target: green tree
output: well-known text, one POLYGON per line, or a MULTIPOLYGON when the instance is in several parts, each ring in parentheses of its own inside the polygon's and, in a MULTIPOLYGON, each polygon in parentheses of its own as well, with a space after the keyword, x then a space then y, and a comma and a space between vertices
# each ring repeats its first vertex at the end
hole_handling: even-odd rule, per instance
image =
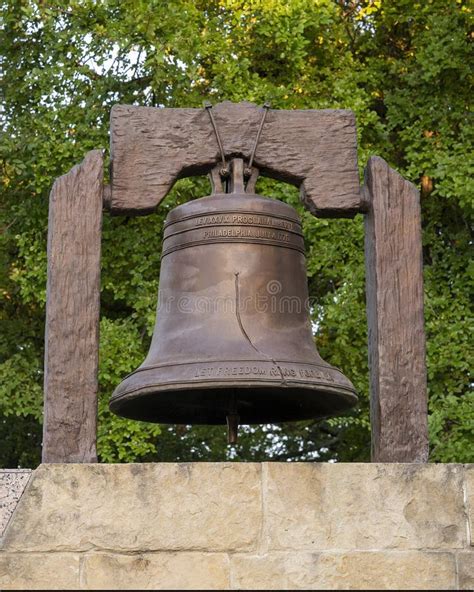
MULTIPOLYGON (((2 164, 1 221, 0 441, 1 466, 34 466, 40 459, 48 194, 54 178, 70 169, 92 148, 107 147, 109 109, 117 103, 173 107, 201 107, 203 99, 263 102, 270 99, 274 108, 349 108, 356 112, 361 170, 369 155, 379 154, 421 189, 423 222, 431 448, 432 461, 474 462, 474 401, 469 381, 472 263, 469 274, 470 225, 473 211, 472 152, 472 127, 468 118, 471 83, 469 33, 472 13, 465 0, 180 0, 74 0, 64 1, 2 0, 2 96, 0 159, 2 164)), ((362 216, 349 220, 319 220, 303 211, 294 188, 265 180, 259 181, 259 192, 273 195, 296 206, 302 215, 307 246, 310 295, 317 303, 313 313, 318 328, 316 338, 322 357, 346 371, 361 395, 361 405, 347 416, 323 421, 246 429, 236 450, 227 450, 223 428, 153 425, 117 419, 107 411, 108 397, 121 378, 143 360, 153 330, 160 257, 156 247, 166 213, 175 205, 208 193, 206 180, 182 180, 154 215, 142 218, 104 218, 100 371, 99 451, 102 461, 224 459, 367 460, 369 455, 368 385, 362 216)))

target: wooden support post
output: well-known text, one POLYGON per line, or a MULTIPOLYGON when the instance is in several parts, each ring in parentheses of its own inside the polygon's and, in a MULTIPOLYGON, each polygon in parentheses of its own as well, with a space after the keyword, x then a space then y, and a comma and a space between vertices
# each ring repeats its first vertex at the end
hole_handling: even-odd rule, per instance
POLYGON ((413 185, 404 179, 381 158, 372 156, 367 165, 365 193, 369 203, 365 226, 366 238, 366 280, 369 345, 372 443, 372 462, 426 462, 428 458, 427 407, 423 298, 421 223, 419 193, 413 185))
POLYGON ((82 163, 76 166, 67 174, 57 179, 52 189, 50 197, 48 237, 48 271, 45 349, 44 418, 42 462, 97 462, 96 447, 100 281, 100 253, 103 198, 103 155, 101 150, 95 150, 88 153, 82 163))

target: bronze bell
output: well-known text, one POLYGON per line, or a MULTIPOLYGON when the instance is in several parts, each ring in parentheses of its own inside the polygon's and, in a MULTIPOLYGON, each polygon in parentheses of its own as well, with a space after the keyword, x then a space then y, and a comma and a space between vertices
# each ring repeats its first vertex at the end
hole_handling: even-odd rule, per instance
POLYGON ((117 414, 132 419, 163 423, 203 424, 229 424, 230 441, 235 442, 238 424, 257 424, 316 418, 338 414, 358 402, 354 387, 341 371, 325 362, 316 349, 310 323, 304 245, 300 220, 296 211, 281 201, 245 192, 242 161, 235 159, 231 193, 218 193, 178 206, 169 213, 165 225, 156 324, 149 353, 141 366, 125 378, 112 395, 110 409, 117 414))

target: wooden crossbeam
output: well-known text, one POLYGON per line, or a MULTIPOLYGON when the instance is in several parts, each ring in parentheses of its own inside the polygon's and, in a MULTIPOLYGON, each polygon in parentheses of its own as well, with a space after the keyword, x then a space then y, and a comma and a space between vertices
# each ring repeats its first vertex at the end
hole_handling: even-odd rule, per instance
MULTIPOLYGON (((147 214, 154 210, 179 178, 209 173, 220 159, 217 141, 207 111, 203 109, 158 108, 117 105, 112 108, 110 129, 111 155, 111 191, 110 210, 116 214, 147 214)), ((313 214, 323 217, 350 217, 361 210, 361 200, 357 159, 357 143, 354 113, 347 110, 270 110, 266 117, 256 152, 254 163, 262 175, 282 180, 299 187, 303 202, 313 214)), ((262 116, 262 109, 250 103, 237 103, 223 102, 212 108, 227 158, 238 157, 248 161, 262 116)))

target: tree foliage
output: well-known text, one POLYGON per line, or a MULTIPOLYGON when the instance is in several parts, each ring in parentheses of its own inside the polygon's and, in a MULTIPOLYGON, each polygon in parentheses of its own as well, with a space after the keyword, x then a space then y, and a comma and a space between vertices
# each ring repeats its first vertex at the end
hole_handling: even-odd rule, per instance
MULTIPOLYGON (((78 163, 89 149, 107 146, 109 110, 116 103, 174 107, 201 107, 203 99, 263 102, 270 99, 275 109, 350 108, 357 114, 360 171, 370 155, 378 154, 420 188, 422 201, 430 419, 431 460, 435 461, 474 462, 474 399, 470 389, 472 263, 469 272, 470 226, 473 211, 472 128, 468 117, 471 86, 469 31, 471 12, 465 0, 140 0, 75 0, 63 1, 3 0, 2 59, 1 221, 0 448, 1 466, 34 466, 40 459, 48 195, 54 179, 78 163)), ((302 214, 308 257, 308 275, 318 347, 323 357, 346 372, 360 393, 361 405, 347 416, 323 421, 246 429, 237 448, 227 450, 223 428, 153 425, 119 419, 108 412, 108 397, 123 376, 143 361, 153 328, 158 283, 162 224, 170 207, 209 192, 206 179, 180 181, 156 213, 145 218, 105 217, 103 239, 100 366, 99 453, 102 461, 262 459, 299 460, 367 460, 369 456, 368 381, 362 220, 319 220, 303 211, 294 188, 261 179, 259 190, 293 204, 302 214)))

